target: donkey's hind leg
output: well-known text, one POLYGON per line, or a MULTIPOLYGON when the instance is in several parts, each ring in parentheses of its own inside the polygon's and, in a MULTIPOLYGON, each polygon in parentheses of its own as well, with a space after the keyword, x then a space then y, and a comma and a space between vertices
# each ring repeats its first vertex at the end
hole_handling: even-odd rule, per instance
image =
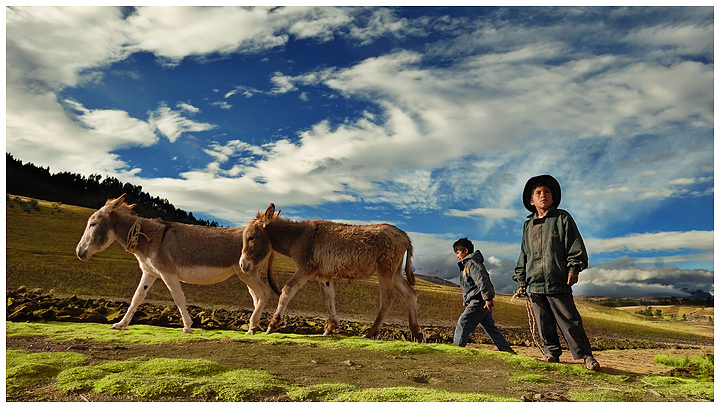
POLYGON ((393 284, 389 278, 380 274, 378 276, 380 296, 380 309, 376 318, 371 328, 363 337, 373 339, 377 338, 380 333, 380 329, 389 310, 391 309, 393 301, 393 284))
POLYGON ((338 326, 338 321, 335 303, 335 295, 334 282, 331 280, 324 281, 320 280, 318 282, 321 288, 328 316, 327 323, 323 335, 331 335, 338 326))
POLYGON ((123 330, 127 328, 130 323, 135 312, 144 299, 147 293, 157 278, 143 271, 142 277, 134 294, 129 307, 123 318, 118 322, 112 325, 111 328, 119 330, 123 330))
POLYGON ((394 275, 393 280, 394 289, 399 293, 404 300, 408 308, 409 320, 409 326, 415 340, 421 342, 424 340, 424 336, 418 322, 417 299, 417 293, 415 290, 402 275, 400 271, 394 275))

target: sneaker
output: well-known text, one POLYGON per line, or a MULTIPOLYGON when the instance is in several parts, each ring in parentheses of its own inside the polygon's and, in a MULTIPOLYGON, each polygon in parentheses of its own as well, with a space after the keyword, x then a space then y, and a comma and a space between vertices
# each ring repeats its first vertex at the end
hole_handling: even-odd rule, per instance
POLYGON ((545 355, 542 360, 542 361, 546 362, 550 362, 555 363, 559 362, 559 357, 550 355, 545 355))
POLYGON ((600 368, 600 364, 593 357, 589 357, 585 359, 585 367, 589 370, 594 371, 598 371, 600 368))

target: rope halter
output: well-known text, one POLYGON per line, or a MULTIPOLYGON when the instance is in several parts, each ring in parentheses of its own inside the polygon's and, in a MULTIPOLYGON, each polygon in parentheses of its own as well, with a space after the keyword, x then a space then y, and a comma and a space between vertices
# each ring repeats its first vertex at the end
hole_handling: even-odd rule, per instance
POLYGON ((540 351, 544 356, 544 345, 542 339, 538 333, 537 324, 531 305, 532 302, 529 295, 525 292, 521 292, 519 288, 518 290, 513 292, 513 295, 511 299, 511 302, 518 298, 523 297, 525 298, 525 303, 531 337, 533 343, 540 351))
POLYGON ((138 244, 140 234, 145 237, 147 241, 151 241, 150 237, 141 231, 141 217, 138 217, 131 227, 128 232, 126 243, 124 248, 126 252, 134 254, 138 244))

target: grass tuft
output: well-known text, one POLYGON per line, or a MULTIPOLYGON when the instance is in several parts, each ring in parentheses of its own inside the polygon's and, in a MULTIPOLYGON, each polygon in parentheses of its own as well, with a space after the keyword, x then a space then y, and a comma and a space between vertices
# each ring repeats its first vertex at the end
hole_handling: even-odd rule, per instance
POLYGON ((359 387, 353 385, 341 383, 322 383, 304 387, 297 387, 292 389, 288 392, 288 396, 294 401, 305 402, 315 402, 332 400, 338 396, 346 393, 360 391, 359 387))
POLYGON ((463 393, 451 392, 427 388, 407 387, 390 387, 386 388, 373 388, 353 390, 341 393, 328 400, 330 402, 502 402, 519 401, 519 399, 476 393, 463 393))
POLYGON ((99 393, 112 395, 129 393, 143 398, 152 399, 167 396, 211 396, 220 401, 246 401, 285 390, 286 385, 266 372, 257 370, 243 369, 236 370, 225 367, 212 360, 196 359, 143 358, 134 360, 106 363, 90 367, 76 367, 61 372, 58 376, 58 389, 79 391, 90 388, 99 393))
POLYGON ((643 390, 630 388, 624 389, 608 389, 580 390, 570 390, 569 395, 572 401, 581 402, 626 402, 639 401, 646 392, 643 390))
POLYGON ((707 379, 712 380, 714 375, 714 354, 708 354, 704 356, 697 356, 692 358, 684 357, 674 357, 663 354, 655 355, 654 362, 668 367, 672 367, 678 370, 679 374, 695 377, 699 379, 707 379))
POLYGON ((6 350, 6 393, 10 394, 42 381, 53 379, 58 373, 65 369, 79 365, 84 361, 84 355, 71 352, 45 353, 35 353, 13 350, 6 350))

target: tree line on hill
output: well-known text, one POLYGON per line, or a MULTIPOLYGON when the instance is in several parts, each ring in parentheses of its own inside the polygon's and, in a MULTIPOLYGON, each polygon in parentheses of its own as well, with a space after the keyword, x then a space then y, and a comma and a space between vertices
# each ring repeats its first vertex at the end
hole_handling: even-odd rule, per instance
POLYGON ((161 218, 166 221, 216 227, 220 225, 215 221, 209 221, 195 218, 193 214, 177 208, 166 199, 158 197, 153 197, 142 191, 142 187, 127 183, 123 183, 115 177, 103 177, 97 173, 86 177, 80 174, 67 172, 51 173, 49 168, 39 167, 32 163, 25 163, 13 157, 11 153, 6 153, 6 193, 24 196, 49 201, 97 209, 101 208, 109 198, 116 198, 126 193, 126 202, 137 204, 135 210, 138 215, 147 218, 161 218))

